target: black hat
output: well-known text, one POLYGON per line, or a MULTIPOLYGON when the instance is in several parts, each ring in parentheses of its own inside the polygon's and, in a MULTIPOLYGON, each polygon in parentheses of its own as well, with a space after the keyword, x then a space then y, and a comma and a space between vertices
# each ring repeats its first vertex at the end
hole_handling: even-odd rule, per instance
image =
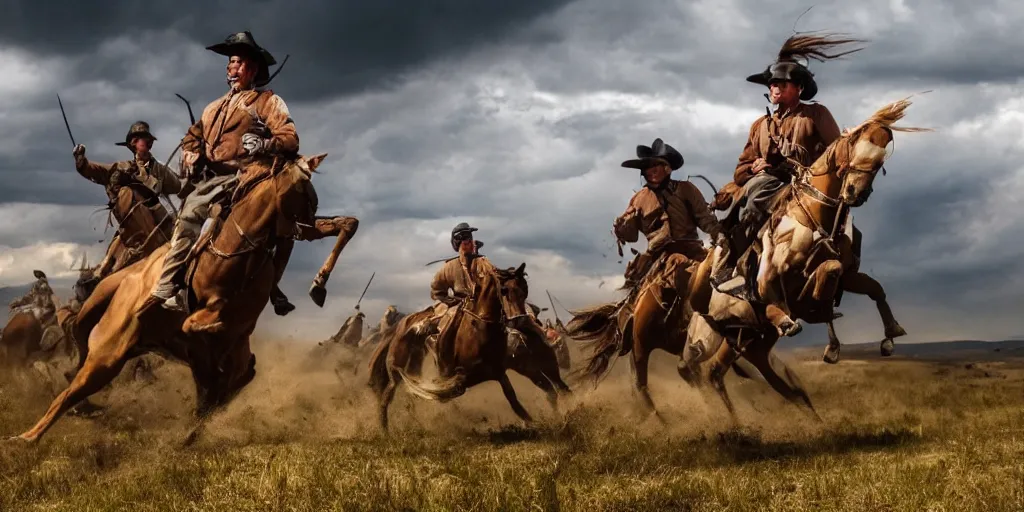
POLYGON ((148 138, 152 141, 156 141, 158 139, 150 133, 150 127, 148 123, 140 120, 132 124, 125 138, 125 142, 119 142, 114 144, 121 146, 131 147, 131 142, 134 137, 144 137, 148 138))
POLYGON ((47 277, 43 271, 39 270, 34 270, 33 273, 34 277, 38 279, 46 279, 47 277))
MULTIPOLYGON (((462 241, 456 241, 456 237, 460 234, 471 234, 479 229, 470 226, 468 223, 463 222, 455 226, 452 231, 451 238, 451 243, 453 250, 458 251, 459 243, 462 241)), ((477 242, 477 248, 479 249, 483 245, 481 242, 477 242)))
POLYGON ((672 170, 676 170, 683 166, 684 162, 684 158, 676 149, 657 138, 650 147, 641 145, 637 146, 636 151, 638 159, 629 160, 622 163, 621 167, 640 169, 641 171, 661 163, 667 163, 672 170))
POLYGON ((249 30, 229 35, 223 42, 206 47, 207 49, 224 56, 243 55, 257 59, 261 64, 254 81, 255 86, 262 86, 269 82, 270 78, 269 71, 269 66, 276 64, 276 60, 268 51, 257 44, 249 30))
POLYGON ((779 61, 769 66, 761 73, 748 76, 746 80, 749 82, 767 86, 776 81, 787 81, 792 82, 802 88, 800 99, 806 101, 811 99, 818 93, 818 87, 813 75, 807 67, 800 63, 795 61, 779 61))
POLYGON ((861 40, 830 34, 797 34, 787 39, 777 55, 775 62, 767 67, 763 72, 748 76, 746 81, 767 86, 776 81, 790 81, 803 88, 800 99, 806 101, 811 99, 818 93, 818 87, 814 79, 814 75, 802 61, 807 62, 812 59, 822 62, 837 59, 861 49, 857 48, 832 53, 832 49, 839 49, 853 43, 865 42, 861 40))

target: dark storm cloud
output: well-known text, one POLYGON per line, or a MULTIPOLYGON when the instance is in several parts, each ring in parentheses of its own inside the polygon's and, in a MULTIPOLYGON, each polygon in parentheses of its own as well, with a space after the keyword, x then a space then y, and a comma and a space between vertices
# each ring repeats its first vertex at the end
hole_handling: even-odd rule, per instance
MULTIPOLYGON (((452 254, 447 233, 462 219, 479 227, 486 254, 503 267, 527 261, 534 289, 549 289, 570 307, 615 296, 600 280, 623 272, 608 229, 640 182, 636 172, 618 167, 640 145, 660 136, 684 153, 687 163, 674 177, 704 173, 720 187, 730 179, 751 122, 764 112, 763 88, 743 81, 769 63, 805 6, 779 1, 704 2, 587 0, 570 3, 495 2, 491 5, 421 2, 303 4, 301 10, 284 3, 213 4, 72 6, 43 14, 35 4, 12 4, 0 24, 0 46, 16 50, 21 74, 0 85, 0 93, 10 91, 0 132, 0 245, 23 249, 39 242, 71 242, 102 251, 103 219, 87 215, 107 200, 101 189, 74 173, 67 136, 53 94, 60 91, 76 138, 87 145, 89 157, 106 163, 130 156, 114 145, 134 119, 148 119, 159 137, 154 153, 165 159, 187 126, 187 114, 173 92, 189 96, 196 112, 223 91, 223 58, 202 49, 232 31, 247 28, 279 58, 294 56, 273 86, 291 106, 305 153, 330 153, 315 179, 322 214, 356 215, 362 222, 329 283, 329 304, 321 311, 304 298, 310 281, 334 241, 297 244, 283 287, 300 308, 281 325, 320 321, 325 335, 334 333, 373 271, 378 272, 363 307, 374 322, 386 302, 406 309, 428 305, 429 261, 452 254)), ((916 98, 904 124, 939 128, 934 134, 897 134, 896 150, 870 201, 854 214, 865 235, 862 267, 883 282, 898 317, 916 339, 973 329, 987 337, 1024 329, 1006 304, 1021 304, 1024 294, 1011 286, 1024 245, 1014 190, 1024 191, 1020 162, 1024 160, 1024 100, 1014 86, 1024 74, 1023 49, 1016 35, 1024 9, 998 0, 976 4, 875 0, 817 6, 798 23, 798 30, 840 30, 871 40, 864 50, 841 61, 812 64, 822 90, 818 97, 844 126, 855 125, 885 103, 928 88, 936 92, 916 98)), ((873 305, 867 298, 846 298, 840 330, 846 342, 875 340, 881 331, 873 305)), ((803 339, 824 341, 823 331, 810 329, 803 339)))
MULTIPOLYGON (((562 0, 527 0, 511 2, 377 0, 372 2, 360 1, 253 2, 201 1, 166 3, 121 1, 69 3, 56 8, 51 4, 26 1, 8 1, 0 25, 0 44, 19 46, 47 55, 89 55, 108 38, 121 34, 140 39, 146 31, 175 30, 204 47, 221 41, 231 31, 251 30, 258 43, 270 50, 280 64, 286 54, 295 55, 276 85, 288 89, 293 100, 315 100, 326 96, 378 87, 405 72, 439 58, 452 56, 498 41, 526 22, 545 15, 567 3, 562 0)), ((122 77, 131 73, 130 62, 95 62, 87 68, 92 76, 122 77)))

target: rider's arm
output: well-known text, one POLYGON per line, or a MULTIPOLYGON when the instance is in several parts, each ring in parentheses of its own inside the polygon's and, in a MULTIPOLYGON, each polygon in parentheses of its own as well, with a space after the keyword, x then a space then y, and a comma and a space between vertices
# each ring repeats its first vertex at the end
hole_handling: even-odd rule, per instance
POLYGON ((430 295, 432 300, 439 301, 447 303, 451 301, 451 297, 449 295, 449 289, 452 288, 453 280, 447 271, 448 269, 448 265, 445 266, 435 274, 430 286, 431 291, 430 295))
POLYGON ((281 97, 275 94, 270 94, 266 100, 260 102, 262 108, 259 114, 271 134, 266 144, 266 149, 268 153, 289 154, 297 153, 299 149, 299 141, 294 124, 287 106, 281 97))
POLYGON ((166 166, 158 162, 154 162, 153 169, 153 173, 160 183, 160 193, 164 195, 177 194, 181 191, 182 187, 181 180, 166 166))
POLYGON ((686 181, 681 183, 679 188, 684 200, 688 205, 697 226, 714 240, 721 231, 721 227, 718 220, 711 212, 706 201, 698 188, 690 182, 686 181))
POLYGON ((181 142, 181 149, 183 153, 190 153, 199 154, 201 142, 203 139, 203 120, 201 117, 196 123, 189 127, 181 142))
POLYGON ((115 164, 103 164, 90 161, 83 154, 80 159, 76 162, 76 169, 79 174, 92 182, 105 186, 109 184, 110 180, 110 175, 115 164))
POLYGON ((747 141, 739 157, 737 166, 734 172, 734 181, 738 186, 742 186, 755 175, 752 169, 754 161, 761 157, 760 153, 760 143, 759 138, 761 123, 765 122, 763 117, 752 124, 747 141))
POLYGON ((615 219, 613 223, 613 229, 615 234, 618 239, 624 242, 631 243, 637 242, 639 236, 642 220, 641 216, 642 212, 636 207, 635 194, 629 205, 624 213, 615 219))

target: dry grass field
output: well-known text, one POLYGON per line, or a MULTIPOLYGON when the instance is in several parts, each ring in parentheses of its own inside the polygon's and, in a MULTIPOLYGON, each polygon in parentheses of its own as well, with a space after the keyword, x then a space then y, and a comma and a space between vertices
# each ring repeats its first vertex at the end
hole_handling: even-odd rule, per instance
MULTIPOLYGON (((302 348, 267 343, 257 346, 257 377, 193 447, 180 447, 194 400, 187 370, 171 362, 157 369, 157 382, 123 382, 100 394, 96 401, 109 407, 100 419, 65 418, 36 446, 0 441, 0 510, 177 510, 556 510, 593 512, 611 510, 763 511, 768 510, 894 510, 979 511, 1024 510, 1024 357, 949 358, 945 361, 856 359, 847 355, 838 366, 820 363, 817 351, 783 353, 799 372, 825 422, 818 423, 756 381, 729 378, 742 423, 732 427, 717 398, 686 387, 674 372, 674 360, 663 353, 653 361, 652 392, 667 424, 642 418, 630 390, 628 366, 623 359, 597 391, 578 389, 562 416, 553 413, 538 390, 518 376, 512 380, 525 406, 540 420, 529 428, 518 426, 496 383, 483 384, 450 404, 429 403, 401 391, 392 409, 393 435, 381 436, 376 425, 374 400, 365 384, 365 355, 342 354, 311 367, 302 348)), ((16 434, 29 427, 45 409, 49 397, 32 377, 0 376, 0 435, 16 434)))

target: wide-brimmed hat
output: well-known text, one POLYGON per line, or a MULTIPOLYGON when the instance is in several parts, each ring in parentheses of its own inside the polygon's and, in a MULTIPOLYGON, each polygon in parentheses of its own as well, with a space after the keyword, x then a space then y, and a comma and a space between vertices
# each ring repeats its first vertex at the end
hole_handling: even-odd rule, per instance
POLYGON ((152 141, 156 141, 158 139, 150 133, 150 126, 147 122, 139 120, 132 124, 125 138, 125 142, 117 142, 116 145, 130 147, 132 139, 139 137, 144 137, 148 138, 152 141))
POLYGON ((33 273, 34 277, 38 279, 46 279, 47 277, 43 271, 39 270, 34 270, 33 273))
POLYGON ((862 49, 858 48, 829 54, 831 49, 843 47, 849 44, 865 42, 862 40, 827 34, 804 34, 792 36, 785 41, 774 62, 762 72, 748 76, 746 81, 766 86, 777 81, 790 81, 803 88, 799 99, 806 101, 811 99, 819 92, 814 76, 807 65, 811 59, 823 62, 839 58, 862 49))
POLYGON ((637 159, 624 161, 621 165, 623 167, 644 170, 659 164, 667 163, 672 170, 676 170, 684 165, 684 158, 676 149, 657 138, 650 147, 642 145, 638 145, 636 149, 637 159))
POLYGON ((264 85, 270 81, 269 66, 276 64, 274 57, 264 48, 258 45, 249 30, 228 35, 223 42, 208 46, 206 49, 225 56, 245 55, 259 61, 260 67, 253 82, 257 86, 264 85))

